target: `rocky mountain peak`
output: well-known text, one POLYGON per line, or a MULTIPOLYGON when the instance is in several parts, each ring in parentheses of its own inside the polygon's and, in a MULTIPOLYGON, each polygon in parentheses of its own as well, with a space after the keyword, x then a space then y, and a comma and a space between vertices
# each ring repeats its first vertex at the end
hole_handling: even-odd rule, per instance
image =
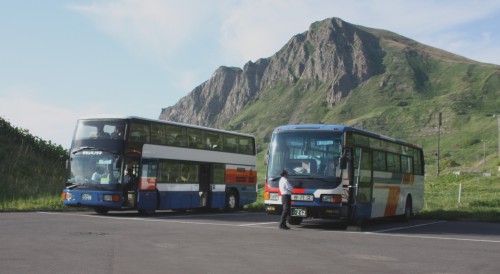
POLYGON ((327 83, 331 87, 325 95, 325 99, 331 106, 348 95, 350 91, 359 84, 381 70, 381 61, 383 53, 375 36, 351 24, 345 22, 338 18, 331 18, 311 25, 308 31, 296 35, 272 57, 246 63, 242 69, 237 68, 221 67, 216 70, 210 79, 197 87, 173 106, 162 109, 160 119, 170 120, 194 124, 219 127, 223 125, 245 108, 247 104, 258 97, 260 92, 283 82, 293 84, 300 79, 311 79, 327 83))

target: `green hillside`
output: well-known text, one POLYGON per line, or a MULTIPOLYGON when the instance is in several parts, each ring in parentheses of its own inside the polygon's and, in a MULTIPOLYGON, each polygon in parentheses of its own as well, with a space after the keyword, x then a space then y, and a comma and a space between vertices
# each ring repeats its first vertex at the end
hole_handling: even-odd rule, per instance
POLYGON ((442 113, 443 120, 440 135, 441 172, 449 172, 456 170, 488 171, 496 174, 500 161, 497 155, 498 132, 497 119, 492 116, 500 111, 500 71, 499 66, 483 64, 457 57, 457 61, 449 58, 443 59, 430 57, 444 53, 439 50, 422 53, 417 48, 402 50, 392 50, 393 45, 383 45, 386 53, 384 57, 385 71, 362 83, 337 105, 326 105, 325 96, 328 86, 320 82, 302 79, 293 85, 284 84, 269 90, 262 91, 259 100, 253 102, 238 116, 229 123, 227 129, 248 132, 256 135, 261 143, 260 148, 265 149, 273 128, 278 125, 292 123, 331 123, 351 125, 419 144, 424 147, 428 174, 435 174, 437 170, 437 158, 438 114, 442 113))
POLYGON ((67 172, 65 168, 65 162, 67 158, 67 151, 60 146, 43 140, 30 134, 28 130, 19 128, 12 125, 1 117, 0 118, 0 211, 17 210, 50 209, 61 207, 61 203, 59 197, 67 177, 67 172))

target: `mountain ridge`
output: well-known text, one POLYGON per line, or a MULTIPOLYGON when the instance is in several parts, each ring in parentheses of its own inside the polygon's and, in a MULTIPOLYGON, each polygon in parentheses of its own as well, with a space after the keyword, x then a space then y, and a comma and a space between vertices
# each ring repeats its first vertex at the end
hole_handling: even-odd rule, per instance
MULTIPOLYGON (((500 66, 482 63, 423 44, 389 31, 355 25, 336 18, 330 18, 310 24, 309 30, 293 36, 283 47, 270 57, 248 62, 241 68, 219 67, 209 79, 197 87, 174 105, 161 110, 160 119, 246 132, 256 135, 260 143, 266 143, 273 128, 279 124, 298 123, 337 123, 355 126, 427 145, 433 137, 418 138, 434 131, 438 113, 442 112, 450 127, 443 132, 457 132, 460 122, 469 125, 475 116, 487 116, 499 111, 496 106, 500 104, 498 97, 500 93, 500 66)), ((470 137, 470 143, 478 144, 474 137, 470 137)))

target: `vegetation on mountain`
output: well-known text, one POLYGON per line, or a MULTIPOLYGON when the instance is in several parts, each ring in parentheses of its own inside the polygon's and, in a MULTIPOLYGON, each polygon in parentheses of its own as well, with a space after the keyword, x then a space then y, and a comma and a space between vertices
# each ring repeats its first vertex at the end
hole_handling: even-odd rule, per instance
POLYGON ((500 113, 500 66, 481 63, 438 49, 430 47, 388 31, 368 28, 347 23, 337 18, 332 18, 313 23, 308 31, 295 36, 281 49, 271 57, 247 63, 242 70, 220 67, 209 80, 199 86, 173 106, 163 109, 159 117, 163 119, 235 130, 253 134, 257 137, 260 149, 265 149, 273 128, 283 124, 306 123, 327 123, 351 125, 419 144, 424 147, 427 164, 427 174, 437 174, 438 116, 442 113, 442 126, 439 130, 440 144, 440 169, 444 172, 463 170, 489 171, 496 174, 496 168, 500 163, 496 153, 498 133, 497 120, 492 118, 495 113, 500 113))
MULTIPOLYGON (((273 56, 248 63, 241 70, 220 67, 209 80, 199 86, 173 106, 163 109, 159 119, 170 120, 239 131, 256 135, 261 159, 267 147, 273 128, 285 124, 318 123, 344 124, 361 128, 421 145, 424 149, 426 164, 426 208, 421 216, 438 218, 444 214, 447 218, 486 219, 499 221, 498 197, 484 194, 500 192, 497 181, 500 164, 498 142, 500 126, 497 122, 497 116, 500 112, 500 66, 481 63, 438 49, 430 47, 388 31, 368 28, 347 23, 337 18, 331 18, 311 25, 308 31, 295 36, 273 56), (465 192, 472 201, 459 203, 455 196, 451 196, 462 182, 466 188, 465 192), (471 178, 452 175, 453 171, 488 173, 495 177, 488 178, 477 175, 471 178), (441 127, 438 120, 440 112, 443 118, 441 127), (438 169, 438 156, 440 176, 436 176, 438 169)), ((264 166, 259 165, 259 178, 264 178, 264 166)))

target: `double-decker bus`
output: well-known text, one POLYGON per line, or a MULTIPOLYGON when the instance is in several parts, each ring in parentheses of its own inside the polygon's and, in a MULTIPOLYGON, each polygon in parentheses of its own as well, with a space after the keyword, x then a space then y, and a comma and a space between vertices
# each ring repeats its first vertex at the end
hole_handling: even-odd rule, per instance
POLYGON ((294 188, 292 195, 290 224, 300 224, 304 218, 340 219, 356 222, 379 217, 396 216, 406 219, 422 209, 424 190, 424 162, 423 151, 420 146, 349 126, 317 124, 304 124, 302 125, 288 125, 277 127, 273 132, 265 162, 268 166, 265 184, 264 200, 266 212, 270 214, 280 214, 282 210, 280 193, 278 185, 281 170, 286 169, 289 174, 288 179, 294 188))
POLYGON ((62 195, 63 203, 68 206, 81 206, 93 208, 97 213, 104 214, 111 210, 136 209, 141 213, 151 214, 156 210, 172 209, 179 210, 199 208, 234 209, 256 201, 257 191, 255 138, 250 135, 179 123, 133 117, 97 117, 78 120, 69 154, 68 166, 70 173, 68 181, 62 195))

